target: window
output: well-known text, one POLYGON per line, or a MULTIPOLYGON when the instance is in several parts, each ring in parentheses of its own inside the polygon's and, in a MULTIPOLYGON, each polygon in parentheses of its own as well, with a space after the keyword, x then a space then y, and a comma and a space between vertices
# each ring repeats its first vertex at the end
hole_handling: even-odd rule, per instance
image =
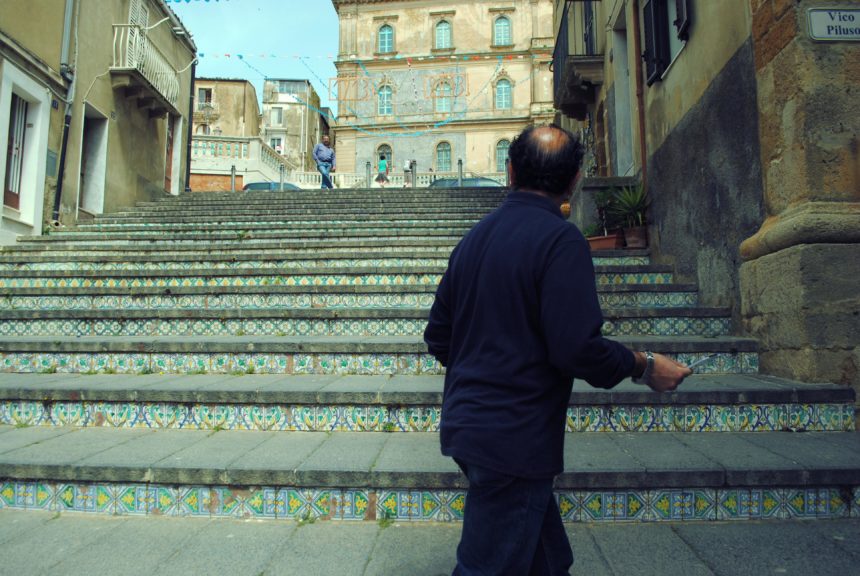
POLYGON ((197 110, 204 110, 212 106, 212 88, 199 88, 197 92, 197 110))
POLYGON ((435 104, 435 111, 439 113, 447 113, 451 112, 452 106, 452 90, 451 85, 447 82, 442 82, 437 85, 434 96, 435 104))
POLYGON ((507 46, 512 44, 511 27, 511 23, 509 18, 505 16, 500 16, 494 21, 493 38, 493 46, 507 46))
POLYGON ((277 151, 279 154, 282 153, 282 140, 279 136, 278 138, 271 138, 270 143, 271 148, 277 151))
POLYGON ((495 105, 496 109, 508 109, 512 108, 512 93, 511 82, 506 79, 502 79, 497 82, 495 89, 495 105))
POLYGON ((378 32, 378 53, 389 53, 394 51, 394 31, 392 26, 386 24, 381 27, 378 32))
POLYGON ((690 33, 691 17, 689 0, 647 0, 643 7, 644 25, 644 41, 645 45, 643 55, 646 65, 646 80, 648 85, 661 80, 663 75, 673 60, 681 50, 690 33))
POLYGON ((210 126, 207 124, 201 124, 197 126, 196 130, 196 134, 201 135, 209 135, 210 133, 210 126))
POLYGON ((447 142, 440 142, 436 148, 436 168, 437 172, 451 172, 451 145, 447 142))
POLYGON ((448 49, 452 47, 452 41, 451 24, 443 19, 436 25, 435 32, 435 49, 448 49))
POLYGON ((272 108, 271 113, 271 121, 272 125, 279 126, 283 124, 283 108, 272 108))
POLYGON ((510 140, 503 139, 496 144, 495 153, 496 172, 505 172, 508 155, 508 151, 510 146, 510 140))
POLYGON ((382 86, 378 92, 378 115, 393 115, 392 96, 393 94, 391 86, 382 86))

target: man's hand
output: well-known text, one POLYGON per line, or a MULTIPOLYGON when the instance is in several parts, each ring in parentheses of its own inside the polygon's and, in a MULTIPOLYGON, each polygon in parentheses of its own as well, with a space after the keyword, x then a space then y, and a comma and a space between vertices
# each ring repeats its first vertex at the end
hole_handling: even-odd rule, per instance
POLYGON ((685 365, 675 361, 661 354, 654 354, 654 365, 647 383, 650 388, 659 392, 674 391, 686 377, 692 374, 692 370, 685 365))
POLYGON ((330 170, 330 173, 332 173, 336 172, 336 168, 332 167, 330 170))

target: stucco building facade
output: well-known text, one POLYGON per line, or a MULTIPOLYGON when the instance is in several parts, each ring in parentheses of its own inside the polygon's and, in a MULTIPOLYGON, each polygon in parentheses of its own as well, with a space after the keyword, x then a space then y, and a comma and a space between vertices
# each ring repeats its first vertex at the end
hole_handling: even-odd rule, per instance
POLYGON ((287 162, 301 170, 316 170, 312 155, 313 147, 320 141, 322 134, 329 134, 330 122, 328 114, 322 109, 319 96, 309 81, 304 79, 267 79, 264 83, 263 106, 263 136, 267 144, 284 157, 287 162))
POLYGON ((192 134, 197 135, 204 135, 246 137, 255 137, 260 135, 261 123, 261 114, 256 89, 250 81, 242 79, 212 78, 199 77, 194 79, 194 101, 192 134))
POLYGON ((732 307, 736 332, 757 337, 761 345, 761 371, 808 381, 833 381, 860 387, 860 149, 860 105, 855 95, 860 87, 860 42, 837 34, 828 39, 814 38, 814 18, 860 18, 856 2, 807 0, 630 0, 614 2, 555 2, 555 99, 559 121, 584 133, 593 160, 591 171, 596 176, 633 176, 645 181, 652 199, 648 225, 653 259, 674 266, 679 278, 697 282, 704 305, 732 307))
POLYGON ((453 172, 461 159, 465 171, 480 174, 502 172, 509 142, 525 125, 552 121, 552 74, 549 68, 553 43, 552 0, 478 0, 474 2, 415 0, 388 0, 366 1, 333 0, 339 19, 339 51, 336 63, 337 79, 329 86, 338 103, 337 150, 339 171, 363 172, 368 162, 375 168, 381 154, 385 153, 394 170, 401 170, 406 160, 415 160, 419 171, 453 172))
POLYGON ((91 214, 106 212, 166 193, 176 194, 185 189, 191 82, 196 48, 184 26, 163 2, 151 0, 118 0, 107 3, 93 3, 80 0, 13 0, 0 3, 0 130, 0 170, 4 175, 4 213, 0 231, 3 243, 13 240, 16 234, 40 234, 46 222, 73 224, 83 212, 91 214))

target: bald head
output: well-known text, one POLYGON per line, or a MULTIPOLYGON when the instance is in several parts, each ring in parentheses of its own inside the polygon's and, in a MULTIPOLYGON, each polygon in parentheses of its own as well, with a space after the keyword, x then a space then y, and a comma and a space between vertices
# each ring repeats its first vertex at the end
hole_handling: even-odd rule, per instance
POLYGON ((527 127, 514 141, 509 148, 509 154, 513 175, 513 188, 537 191, 556 196, 564 195, 570 190, 578 173, 585 152, 577 137, 557 125, 551 125, 527 127))

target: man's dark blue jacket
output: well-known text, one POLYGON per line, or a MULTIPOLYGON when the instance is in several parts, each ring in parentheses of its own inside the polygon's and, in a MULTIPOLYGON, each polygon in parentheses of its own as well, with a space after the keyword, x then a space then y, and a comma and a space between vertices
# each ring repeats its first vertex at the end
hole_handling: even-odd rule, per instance
POLYGON ((602 316, 596 292, 594 271, 589 246, 577 228, 564 220, 556 204, 549 198, 529 192, 512 191, 502 206, 478 223, 453 250, 447 270, 439 286, 424 337, 430 351, 446 368, 440 433, 443 454, 507 474, 528 478, 547 478, 562 472, 565 419, 573 378, 580 378, 597 387, 610 388, 632 373, 635 357, 626 347, 601 336, 602 316))

